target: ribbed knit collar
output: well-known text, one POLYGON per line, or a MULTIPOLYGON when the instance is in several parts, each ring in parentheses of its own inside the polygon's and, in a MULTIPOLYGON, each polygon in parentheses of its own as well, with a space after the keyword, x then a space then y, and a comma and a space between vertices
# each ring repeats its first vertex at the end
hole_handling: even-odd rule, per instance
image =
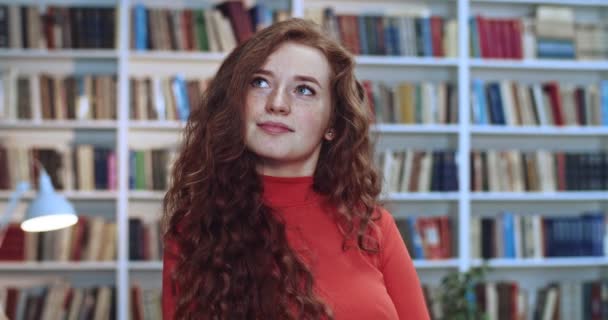
POLYGON ((322 196, 313 190, 313 176, 291 177, 280 177, 261 175, 264 189, 264 201, 269 205, 273 207, 289 207, 307 205, 312 204, 319 201, 322 196))

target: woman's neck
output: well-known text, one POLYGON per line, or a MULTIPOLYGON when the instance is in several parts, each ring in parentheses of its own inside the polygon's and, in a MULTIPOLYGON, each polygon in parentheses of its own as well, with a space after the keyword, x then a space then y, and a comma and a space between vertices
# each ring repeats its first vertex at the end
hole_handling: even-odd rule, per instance
POLYGON ((295 161, 294 162, 284 161, 262 160, 257 166, 257 172, 261 175, 277 177, 298 177, 313 176, 316 166, 316 161, 315 163, 295 161))

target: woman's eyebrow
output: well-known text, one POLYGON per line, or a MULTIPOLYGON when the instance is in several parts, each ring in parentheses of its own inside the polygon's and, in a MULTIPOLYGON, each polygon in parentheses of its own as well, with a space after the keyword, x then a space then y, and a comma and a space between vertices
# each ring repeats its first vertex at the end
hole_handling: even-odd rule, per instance
MULTIPOLYGON (((312 76, 302 75, 296 75, 295 74, 294 79, 300 81, 310 82, 315 84, 322 89, 324 88, 316 78, 312 76)), ((266 75, 272 77, 274 77, 274 73, 272 71, 264 69, 259 69, 253 74, 261 74, 266 75)))
POLYGON ((303 81, 310 82, 315 84, 322 89, 324 89, 323 88, 317 79, 311 76, 297 75, 293 77, 295 78, 294 79, 301 81, 303 81))

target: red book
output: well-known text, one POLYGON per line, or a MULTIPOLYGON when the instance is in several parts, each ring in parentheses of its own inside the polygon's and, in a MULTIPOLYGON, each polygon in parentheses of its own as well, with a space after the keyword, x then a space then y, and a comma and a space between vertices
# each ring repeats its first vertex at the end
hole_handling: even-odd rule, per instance
POLYGON ((6 315, 8 319, 16 319, 16 315, 19 293, 19 289, 12 287, 8 288, 7 289, 6 304, 5 309, 6 315))
POLYGON ((452 257, 452 248, 451 243, 452 235, 449 218, 446 216, 442 216, 437 218, 439 226, 441 242, 442 258, 448 259, 448 258, 452 257))
POLYGON ((193 26, 192 21, 193 23, 193 15, 191 9, 187 9, 182 11, 182 17, 183 21, 182 26, 182 30, 183 42, 186 50, 190 51, 194 50, 194 44, 193 26))
POLYGON ((438 16, 431 16, 430 21, 431 19, 431 32, 432 38, 433 56, 438 57, 444 57, 443 38, 443 22, 442 17, 438 16))
POLYGON ((595 282, 591 284, 591 320, 602 320, 602 293, 601 282, 595 282))
POLYGON ((577 124, 582 125, 587 125, 586 121, 585 106, 585 94, 584 89, 580 88, 576 88, 575 93, 575 104, 576 112, 577 124))
POLYGON ((361 82, 367 96, 368 102, 368 106, 370 110, 370 116, 371 122, 376 122, 375 109, 373 95, 372 85, 371 81, 367 80, 365 80, 361 82))
POLYGON ((559 86, 557 82, 550 82, 544 86, 544 90, 549 96, 551 107, 553 113, 553 117, 555 125, 562 126, 564 125, 563 108, 562 103, 559 92, 559 86))
POLYGON ((143 312, 141 304, 138 302, 142 301, 141 298, 142 297, 141 290, 138 286, 135 286, 131 288, 131 298, 133 314, 133 319, 136 320, 143 320, 143 312))
POLYGON ((7 149, 0 145, 0 190, 5 190, 10 189, 11 185, 9 176, 8 157, 8 153, 7 149))
POLYGON ((494 19, 494 31, 496 35, 493 39, 495 40, 496 48, 496 56, 499 58, 509 58, 509 43, 507 35, 508 34, 505 29, 505 20, 501 19, 494 19))
MULTIPOLYGON (((55 49, 55 45, 53 28, 55 21, 54 23, 55 17, 55 8, 53 7, 48 7, 45 15, 43 21, 44 28, 44 32, 46 40, 47 48, 50 49, 55 49)), ((23 46, 26 47, 26 45, 24 42, 23 46)))
POLYGON ((490 37, 492 41, 491 46, 493 53, 493 58, 505 58, 505 43, 503 34, 502 29, 502 21, 498 19, 491 19, 490 22, 490 37))
POLYGON ((349 15, 347 19, 349 27, 349 31, 347 33, 349 34, 353 48, 353 53, 357 55, 360 54, 360 45, 359 36, 360 38, 359 32, 357 16, 353 15, 349 15))
POLYGON ((5 231, 4 238, 0 246, 0 261, 25 261, 25 234, 18 224, 10 224, 5 231))
POLYGON ((430 217, 421 217, 417 219, 418 230, 420 230, 420 234, 422 239, 425 256, 427 258, 430 260, 435 260, 442 259, 442 255, 441 240, 439 223, 436 218, 430 217))
POLYGON ((510 19, 511 40, 513 45, 514 53, 514 58, 519 59, 523 59, 523 50, 522 35, 523 25, 519 19, 510 19))
POLYGON ((510 319, 516 320, 518 319, 517 315, 518 317, 519 309, 523 307, 518 305, 518 296, 519 288, 517 282, 512 282, 514 283, 510 283, 510 315, 513 317, 510 319))
POLYGON ((488 34, 488 22, 484 17, 480 16, 476 16, 477 30, 478 31, 481 55, 482 58, 491 58, 488 34))
POLYGON ((222 13, 226 17, 230 20, 231 24, 233 30, 238 43, 242 43, 251 37, 254 33, 252 24, 250 16, 244 7, 243 3, 240 1, 227 1, 218 5, 217 7, 222 13))
POLYGON ((108 163, 107 167, 108 173, 107 171, 108 181, 108 189, 111 190, 116 190, 117 188, 117 161, 116 154, 114 151, 110 151, 107 158, 107 163, 108 163))
POLYGON ((86 248, 88 240, 88 235, 87 231, 88 221, 84 216, 79 216, 78 222, 74 227, 73 234, 70 256, 70 260, 75 261, 81 261, 83 257, 83 252, 84 248, 86 248))
POLYGON ((511 31, 511 20, 503 19, 500 22, 500 34, 503 45, 503 57, 506 58, 511 59, 515 58, 515 45, 512 38, 511 33, 514 31, 511 31))

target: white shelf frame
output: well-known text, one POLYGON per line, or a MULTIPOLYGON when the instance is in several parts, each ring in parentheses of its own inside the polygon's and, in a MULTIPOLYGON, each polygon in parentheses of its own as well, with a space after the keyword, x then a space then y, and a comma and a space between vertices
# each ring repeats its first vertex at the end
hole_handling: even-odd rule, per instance
POLYGON ((485 4, 502 4, 525 5, 541 5, 539 4, 548 5, 571 6, 594 7, 608 7, 608 2, 601 0, 469 0, 474 4, 482 3, 485 4))
MULTIPOLYGON (((0 121, 0 132, 26 130, 76 130, 81 129, 117 130, 118 179, 118 191, 95 191, 91 192, 73 191, 65 192, 66 197, 73 200, 102 200, 115 202, 118 241, 117 260, 113 262, 34 262, 0 263, 0 272, 58 271, 116 272, 117 303, 117 319, 128 319, 130 277, 140 272, 161 272, 162 261, 129 261, 128 246, 129 202, 160 201, 164 197, 164 192, 128 190, 128 138, 131 131, 180 131, 185 125, 179 122, 129 121, 129 86, 130 66, 140 63, 220 63, 227 53, 172 52, 142 52, 130 50, 129 42, 130 10, 132 0, 95 0, 102 5, 115 5, 119 8, 117 20, 122 27, 118 33, 118 50, 22 50, 0 49, 0 60, 42 60, 51 64, 59 60, 91 60, 95 62, 109 60, 115 61, 118 66, 118 119, 114 121, 47 121, 43 122, 23 121, 0 121)), ((372 127, 372 131, 384 134, 406 134, 457 135, 459 151, 458 163, 468 163, 472 136, 518 136, 539 135, 552 138, 566 136, 603 137, 608 136, 608 128, 598 127, 564 128, 550 127, 508 127, 472 125, 469 120, 470 84, 471 72, 475 70, 520 71, 530 72, 555 71, 608 72, 608 61, 518 60, 485 60, 469 57, 468 20, 471 6, 498 4, 524 5, 545 4, 608 8, 608 0, 588 0, 584 3, 580 0, 453 0, 458 9, 458 58, 444 58, 360 56, 355 59, 362 68, 389 67, 397 70, 406 70, 410 67, 426 67, 457 72, 460 111, 458 123, 449 125, 419 125, 383 124, 372 127)), ((479 265, 480 261, 470 259, 469 228, 472 204, 486 202, 608 202, 608 192, 566 192, 544 193, 470 193, 469 166, 461 165, 458 172, 459 191, 446 193, 391 194, 381 199, 388 202, 458 203, 458 256, 448 260, 439 261, 415 260, 414 264, 417 270, 436 270, 453 269, 464 271, 473 266, 479 265)), ((606 258, 581 257, 577 258, 548 258, 540 260, 526 259, 515 260, 497 259, 490 260, 490 266, 497 269, 528 270, 538 268, 559 268, 606 267, 608 263, 606 258)), ((293 16, 303 16, 306 0, 291 0, 293 16)), ((43 0, 42 3, 65 4, 89 3, 84 0, 43 0)), ((0 201, 6 201, 10 195, 10 191, 0 191, 0 201)), ((37 0, 17 0, 25 4, 39 4, 37 0)), ((24 197, 31 200, 34 196, 29 193, 24 197)), ((440 2, 430 1, 430 6, 440 2)))
POLYGON ((23 271, 32 272, 49 271, 92 272, 106 271, 115 272, 117 269, 118 264, 114 261, 101 261, 99 262, 95 261, 91 262, 87 261, 67 261, 63 262, 47 261, 43 261, 39 262, 35 261, 27 261, 23 262, 0 262, 0 271, 20 272, 23 271))
MULTIPOLYGON (((556 257, 552 258, 535 259, 533 258, 517 259, 509 259, 503 258, 491 259, 487 262, 489 267, 497 269, 515 269, 538 268, 569 268, 592 267, 597 267, 608 266, 608 257, 556 257)), ((480 259, 473 259, 473 266, 482 266, 482 260, 480 259)))

